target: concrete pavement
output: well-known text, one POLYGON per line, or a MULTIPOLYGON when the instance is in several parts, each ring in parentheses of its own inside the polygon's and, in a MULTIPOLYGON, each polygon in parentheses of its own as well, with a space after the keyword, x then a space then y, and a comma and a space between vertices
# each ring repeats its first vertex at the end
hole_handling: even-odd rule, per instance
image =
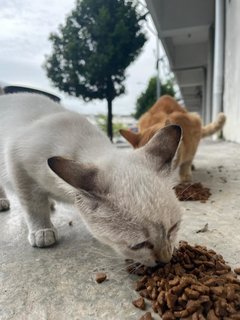
MULTIPOLYGON (((68 207, 58 204, 52 219, 59 232, 60 240, 58 244, 52 248, 42 249, 31 248, 27 240, 27 230, 18 201, 12 195, 11 200, 11 211, 0 213, 0 320, 95 320, 99 319, 110 320, 138 320, 143 313, 132 305, 131 301, 138 296, 132 288, 134 278, 125 272, 124 262, 120 259, 107 247, 102 245, 91 236, 83 224, 79 216, 72 207, 68 207), (109 280, 101 284, 95 283, 95 275, 96 271, 106 271, 109 280)), ((196 170, 193 175, 195 181, 211 188, 212 195, 207 203, 193 202, 187 202, 181 203, 185 209, 183 221, 179 235, 179 239, 187 240, 192 244, 197 243, 212 248, 223 255, 226 260, 234 267, 240 264, 240 145, 221 141, 214 142, 209 140, 201 144, 195 162, 196 170), (207 222, 209 226, 209 231, 202 233, 195 232, 203 227, 207 222)))

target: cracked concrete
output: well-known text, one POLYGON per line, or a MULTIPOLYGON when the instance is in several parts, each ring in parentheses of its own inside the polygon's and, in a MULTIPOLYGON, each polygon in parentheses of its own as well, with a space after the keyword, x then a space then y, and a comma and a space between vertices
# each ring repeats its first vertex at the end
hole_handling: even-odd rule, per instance
MULTIPOLYGON (((92 238, 82 223, 80 218, 73 208, 57 204, 57 209, 53 216, 53 221, 59 232, 60 240, 56 246, 46 249, 37 249, 30 246, 27 241, 27 230, 24 222, 21 208, 13 195, 11 201, 11 212, 0 212, 0 320, 7 320, 93 320, 97 319, 114 320, 137 320, 144 313, 132 306, 131 301, 138 296, 132 288, 133 276, 129 276, 125 271, 124 262, 120 259, 107 247, 102 245, 92 238), (106 271, 109 279, 100 285, 95 282, 95 271, 106 271), (73 225, 68 225, 71 220, 73 225)), ((185 209, 183 221, 179 235, 179 239, 187 240, 192 244, 197 243, 212 248, 223 255, 226 260, 234 267, 240 265, 240 145, 221 141, 214 142, 209 140, 202 143, 195 160, 196 170, 193 175, 195 181, 211 188, 212 195, 207 203, 193 202, 187 202, 181 203, 185 209), (209 230, 204 233, 195 233, 202 227, 208 222, 209 230)), ((155 320, 160 318, 155 315, 155 320)))

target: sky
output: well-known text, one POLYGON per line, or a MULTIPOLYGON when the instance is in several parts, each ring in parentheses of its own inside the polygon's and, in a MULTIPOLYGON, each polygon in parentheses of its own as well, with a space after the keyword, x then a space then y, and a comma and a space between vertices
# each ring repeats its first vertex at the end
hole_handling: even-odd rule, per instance
MULTIPOLYGON (((56 31, 60 23, 64 24, 65 17, 72 11, 76 0, 0 0, 0 20, 1 24, 0 33, 0 82, 11 84, 26 85, 51 92, 56 94, 62 98, 62 102, 66 107, 80 112, 86 114, 106 113, 107 110, 106 101, 97 100, 86 103, 81 99, 72 98, 60 92, 52 86, 42 66, 46 55, 51 52, 51 44, 48 38, 50 33, 56 31)), ((126 88, 126 94, 113 100, 113 113, 126 115, 134 112, 136 100, 140 93, 145 90, 150 77, 156 74, 155 66, 156 62, 155 54, 156 50, 156 37, 146 28, 145 30, 148 40, 138 58, 130 65, 126 71, 127 78, 125 82, 126 88)), ((154 30, 153 23, 149 21, 150 26, 154 30)))

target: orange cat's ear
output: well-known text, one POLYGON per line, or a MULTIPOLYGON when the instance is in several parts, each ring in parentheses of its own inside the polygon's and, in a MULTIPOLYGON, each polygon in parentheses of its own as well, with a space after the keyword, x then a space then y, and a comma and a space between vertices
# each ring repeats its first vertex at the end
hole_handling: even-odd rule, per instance
POLYGON ((135 133, 129 130, 124 129, 120 129, 119 131, 122 136, 135 148, 137 147, 140 140, 141 135, 139 134, 141 133, 135 133))

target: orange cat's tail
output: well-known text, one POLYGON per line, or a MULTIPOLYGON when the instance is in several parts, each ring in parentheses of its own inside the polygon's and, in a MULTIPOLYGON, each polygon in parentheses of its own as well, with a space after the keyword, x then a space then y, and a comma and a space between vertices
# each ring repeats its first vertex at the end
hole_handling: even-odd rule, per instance
POLYGON ((226 117, 224 113, 219 113, 217 118, 216 121, 213 122, 203 127, 202 128, 202 138, 212 135, 223 128, 224 125, 226 120, 226 117))

